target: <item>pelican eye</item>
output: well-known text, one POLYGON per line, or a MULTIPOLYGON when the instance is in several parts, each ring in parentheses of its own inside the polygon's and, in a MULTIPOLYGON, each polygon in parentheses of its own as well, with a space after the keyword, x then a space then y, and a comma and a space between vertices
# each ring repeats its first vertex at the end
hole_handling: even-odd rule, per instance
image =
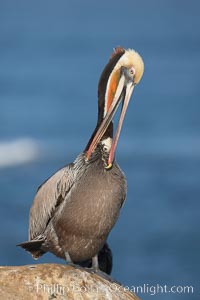
POLYGON ((135 73, 135 68, 133 67, 128 68, 123 66, 121 68, 121 73, 125 75, 127 84, 129 82, 134 82, 135 75, 136 71, 135 73))
POLYGON ((135 70, 132 66, 129 70, 130 75, 134 77, 135 75, 135 70))

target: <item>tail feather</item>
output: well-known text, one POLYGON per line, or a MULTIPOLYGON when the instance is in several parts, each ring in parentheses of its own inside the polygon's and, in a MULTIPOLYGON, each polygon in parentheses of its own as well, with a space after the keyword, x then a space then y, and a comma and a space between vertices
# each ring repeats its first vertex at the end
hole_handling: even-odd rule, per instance
POLYGON ((32 254, 32 256, 34 259, 38 259, 39 257, 45 253, 46 252, 42 250, 41 247, 44 241, 45 240, 31 240, 33 241, 29 241, 18 244, 19 245, 16 245, 21 247, 32 254))

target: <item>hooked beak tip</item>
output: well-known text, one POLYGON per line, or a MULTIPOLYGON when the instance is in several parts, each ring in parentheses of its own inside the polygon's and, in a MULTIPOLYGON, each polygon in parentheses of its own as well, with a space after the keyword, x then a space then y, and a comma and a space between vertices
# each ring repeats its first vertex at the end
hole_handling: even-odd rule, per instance
POLYGON ((104 168, 107 170, 111 169, 113 165, 112 163, 108 163, 108 165, 104 168))

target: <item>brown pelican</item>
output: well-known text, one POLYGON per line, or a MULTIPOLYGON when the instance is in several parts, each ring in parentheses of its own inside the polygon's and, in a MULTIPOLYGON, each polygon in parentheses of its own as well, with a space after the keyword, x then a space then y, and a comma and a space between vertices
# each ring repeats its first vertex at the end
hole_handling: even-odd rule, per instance
POLYGON ((80 264, 84 261, 92 259, 92 267, 98 270, 98 254, 104 246, 110 231, 116 223, 121 208, 125 199, 127 190, 125 177, 115 160, 115 152, 123 121, 128 104, 135 85, 139 82, 142 76, 144 68, 143 60, 138 53, 130 49, 126 50, 118 46, 114 51, 111 56, 100 77, 98 88, 98 118, 96 127, 84 151, 76 158, 74 162, 59 170, 48 179, 39 187, 30 210, 29 229, 29 240, 19 245, 31 253, 34 259, 36 259, 46 252, 51 252, 57 256, 64 259, 68 262, 75 262, 80 264), (114 138, 113 136, 113 117, 120 103, 122 103, 121 114, 114 138))

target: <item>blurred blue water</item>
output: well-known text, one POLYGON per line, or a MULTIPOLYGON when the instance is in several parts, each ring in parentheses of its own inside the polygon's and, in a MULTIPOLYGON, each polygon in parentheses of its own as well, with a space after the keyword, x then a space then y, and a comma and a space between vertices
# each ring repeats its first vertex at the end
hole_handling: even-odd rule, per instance
MULTIPOLYGON (((117 152, 118 162, 126 174, 128 183, 128 197, 118 222, 111 234, 109 239, 114 255, 114 265, 113 276, 126 285, 160 284, 173 285, 194 285, 194 294, 159 294, 159 299, 199 299, 200 292, 199 283, 200 243, 199 234, 200 222, 199 218, 200 202, 200 117, 200 96, 199 73, 200 67, 200 1, 129 1, 106 1, 96 2, 87 0, 65 1, 4 1, 0 3, 0 179, 1 200, 0 221, 1 230, 0 265, 34 264, 30 255, 14 245, 27 239, 27 234, 29 209, 37 186, 57 169, 74 159, 86 144, 95 125, 97 108, 96 92, 99 76, 113 48, 118 45, 134 48, 143 56, 145 64, 145 73, 141 82, 135 90, 125 121, 117 152), (20 150, 24 159, 20 161, 19 157, 20 150)), ((63 262, 48 254, 41 258, 40 262, 63 262)), ((143 299, 150 299, 150 294, 138 294, 143 299)))

